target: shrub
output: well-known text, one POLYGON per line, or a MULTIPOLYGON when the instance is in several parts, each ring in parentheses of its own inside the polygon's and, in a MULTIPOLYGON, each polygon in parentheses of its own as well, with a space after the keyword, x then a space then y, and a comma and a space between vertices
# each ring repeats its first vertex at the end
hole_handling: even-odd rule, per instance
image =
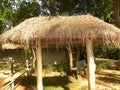
POLYGON ((96 61, 97 68, 100 69, 106 69, 111 67, 112 63, 111 61, 96 61))
POLYGON ((94 49, 94 53, 96 57, 105 58, 114 59, 118 59, 119 57, 119 53, 118 55, 119 51, 119 50, 116 46, 112 45, 100 45, 102 44, 95 46, 94 49))
POLYGON ((51 64, 49 64, 43 67, 43 70, 44 68, 46 72, 57 71, 61 73, 61 77, 62 76, 66 75, 66 71, 67 73, 69 69, 68 70, 68 65, 64 64, 55 64, 57 65, 51 64))

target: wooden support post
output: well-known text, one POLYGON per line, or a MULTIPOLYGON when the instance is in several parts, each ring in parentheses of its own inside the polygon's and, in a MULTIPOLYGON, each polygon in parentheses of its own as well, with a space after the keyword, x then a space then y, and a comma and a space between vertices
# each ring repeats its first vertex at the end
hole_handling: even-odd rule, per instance
POLYGON ((35 51, 32 47, 33 59, 33 67, 34 69, 36 65, 35 61, 36 63, 36 56, 35 51))
POLYGON ((39 42, 36 43, 36 48, 37 62, 37 90, 43 90, 43 86, 42 75, 42 57, 41 46, 39 42))
POLYGON ((73 66, 73 59, 72 50, 70 45, 69 44, 67 48, 69 56, 69 60, 70 70, 72 70, 73 66))
POLYGON ((9 60, 11 64, 11 75, 13 75, 14 71, 14 61, 12 57, 9 57, 9 60))
POLYGON ((11 79, 12 77, 11 83, 12 81, 11 86, 11 90, 14 90, 15 83, 14 82, 15 80, 12 74, 11 79))
POLYGON ((96 66, 95 65, 93 51, 93 41, 89 39, 86 39, 86 44, 87 56, 88 70, 87 69, 88 73, 88 86, 89 90, 95 90, 95 70, 96 66))
POLYGON ((29 63, 27 59, 26 62, 26 67, 27 73, 26 73, 28 77, 29 73, 29 63))
POLYGON ((12 81, 11 86, 11 90, 14 90, 14 76, 13 78, 14 70, 14 61, 12 57, 9 58, 9 59, 11 62, 11 83, 12 81))

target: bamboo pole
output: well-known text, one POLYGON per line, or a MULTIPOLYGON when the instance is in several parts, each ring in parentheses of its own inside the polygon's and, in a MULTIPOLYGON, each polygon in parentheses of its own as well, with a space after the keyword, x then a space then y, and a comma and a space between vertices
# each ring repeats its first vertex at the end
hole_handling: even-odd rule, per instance
POLYGON ((37 42, 36 44, 36 48, 37 62, 37 90, 43 90, 43 86, 42 75, 42 57, 41 52, 42 54, 41 50, 41 46, 40 43, 37 42))
POLYGON ((86 44, 87 56, 88 70, 88 86, 89 90, 95 90, 95 68, 96 68, 94 60, 93 49, 93 41, 89 39, 86 39, 86 44))

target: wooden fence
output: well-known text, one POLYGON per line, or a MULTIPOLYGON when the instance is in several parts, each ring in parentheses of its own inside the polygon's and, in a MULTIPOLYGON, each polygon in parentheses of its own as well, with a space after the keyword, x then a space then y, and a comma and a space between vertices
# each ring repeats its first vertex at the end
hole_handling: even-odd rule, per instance
POLYGON ((10 75, 1 81, 0 81, 0 84, 2 81, 5 81, 8 80, 7 82, 5 82, 5 85, 2 86, 2 88, 0 90, 13 90, 19 86, 20 82, 22 81, 20 79, 17 82, 16 80, 19 78, 21 78, 22 76, 25 76, 25 75, 28 76, 33 64, 33 63, 32 64, 29 64, 28 60, 27 59, 25 64, 26 67, 25 68, 23 68, 17 71, 17 72, 14 72, 15 67, 14 67, 14 61, 11 62, 11 72, 10 75), (15 82, 16 81, 16 82, 15 82))

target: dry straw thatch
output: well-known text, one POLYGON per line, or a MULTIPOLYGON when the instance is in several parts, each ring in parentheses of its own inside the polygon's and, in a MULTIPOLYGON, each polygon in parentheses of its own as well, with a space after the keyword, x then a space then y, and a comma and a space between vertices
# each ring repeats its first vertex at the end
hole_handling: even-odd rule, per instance
POLYGON ((9 42, 26 45, 26 46, 33 45, 36 41, 40 41, 42 45, 43 44, 74 44, 84 43, 85 39, 88 38, 93 39, 93 43, 97 43, 101 42, 106 44, 111 43, 118 45, 120 44, 120 29, 97 18, 93 16, 89 15, 82 15, 80 16, 63 16, 45 17, 41 16, 39 17, 35 17, 28 19, 21 23, 17 26, 3 33, 0 38, 2 42, 9 42))

